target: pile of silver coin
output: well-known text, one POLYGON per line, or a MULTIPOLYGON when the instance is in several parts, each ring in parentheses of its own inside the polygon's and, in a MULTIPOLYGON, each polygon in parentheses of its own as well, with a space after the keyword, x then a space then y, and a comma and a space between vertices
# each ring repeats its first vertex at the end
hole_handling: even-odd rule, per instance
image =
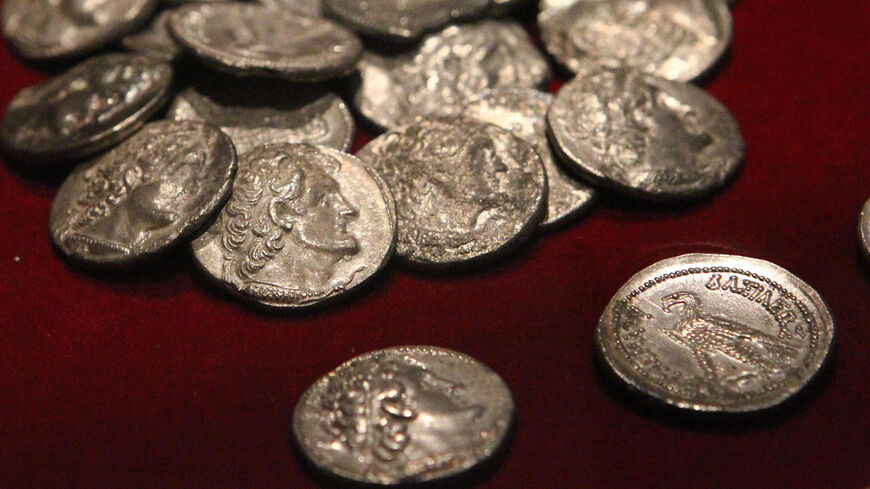
MULTIPOLYGON (((241 298, 273 308, 299 308, 322 304, 364 283, 394 259, 414 269, 448 271, 500 257, 540 230, 569 222, 594 204, 599 190, 634 201, 681 202, 708 196, 728 183, 744 157, 744 143, 730 111, 691 81, 711 75, 732 39, 731 15, 726 0, 540 0, 537 26, 549 59, 510 13, 531 7, 523 0, 262 0, 258 2, 158 0, 5 0, 1 32, 16 54, 35 63, 76 64, 51 80, 20 92, 6 111, 0 132, 3 156, 24 166, 75 166, 58 191, 50 217, 51 236, 59 252, 77 264, 117 268, 156 262, 170 248, 190 246, 198 267, 216 283, 241 298), (355 118, 378 136, 354 155, 349 154, 355 133, 355 118), (554 66, 571 76, 554 96, 546 92, 554 66)), ((745 412, 773 407, 799 391, 818 371, 830 349, 834 324, 824 302, 807 284, 773 264, 744 257, 693 254, 662 261, 632 277, 605 310, 595 336, 605 362, 626 384, 667 404, 699 411, 745 412)), ((459 473, 490 457, 506 437, 514 410, 511 395, 501 377, 466 355, 432 347, 400 347, 359 356, 317 382, 300 400, 292 426, 301 448, 316 465, 345 478, 383 484, 429 480, 459 473)))

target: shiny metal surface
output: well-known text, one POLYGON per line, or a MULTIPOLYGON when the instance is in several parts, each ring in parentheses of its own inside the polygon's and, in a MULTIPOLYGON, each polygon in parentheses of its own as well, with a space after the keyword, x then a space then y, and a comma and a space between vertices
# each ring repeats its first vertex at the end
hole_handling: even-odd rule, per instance
POLYGON ((330 15, 363 34, 387 39, 396 42, 409 42, 417 39, 428 31, 436 30, 452 22, 482 13, 488 6, 490 0, 369 0, 365 1, 351 0, 323 0, 324 7, 330 15))
POLYGON ((276 9, 282 9, 291 12, 308 16, 319 17, 323 15, 323 9, 322 0, 259 0, 259 3, 268 7, 276 9))

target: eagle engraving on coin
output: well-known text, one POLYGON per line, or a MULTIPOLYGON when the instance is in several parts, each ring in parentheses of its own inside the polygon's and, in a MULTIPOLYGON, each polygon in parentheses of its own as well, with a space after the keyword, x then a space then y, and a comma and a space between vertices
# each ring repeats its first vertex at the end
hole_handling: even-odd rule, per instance
POLYGON ((393 348, 370 353, 354 358, 319 380, 304 393, 295 410, 293 421, 294 434, 303 451, 319 468, 349 479, 378 484, 393 484, 426 481, 446 477, 466 470, 486 459, 503 443, 513 417, 513 400, 505 383, 497 374, 479 362, 463 354, 435 347, 414 346, 393 348))
POLYGON ((670 81, 633 70, 613 69, 590 65, 560 90, 549 110, 548 121, 554 147, 568 164, 586 178, 633 195, 657 199, 693 198, 703 196, 722 186, 737 169, 744 156, 744 144, 736 122, 725 107, 702 90, 690 84, 670 81))
POLYGON ((204 270, 233 292, 265 305, 277 307, 304 307, 334 297, 360 284, 384 266, 393 251, 395 240, 395 214, 393 201, 382 181, 356 158, 333 149, 319 146, 281 143, 264 145, 242 155, 231 198, 209 230, 193 242, 194 255, 204 270))
POLYGON ((693 254, 664 260, 638 273, 618 292, 601 317, 596 334, 597 343, 608 365, 627 383, 647 394, 674 405, 695 410, 736 412, 763 409, 780 403, 798 391, 815 375, 829 352, 833 334, 833 321, 825 304, 815 291, 788 272, 768 262, 736 256, 693 254))
POLYGON ((93 161, 82 164, 71 173, 59 190, 51 211, 51 230, 54 241, 60 250, 75 260, 92 264, 111 265, 125 265, 162 251, 192 232, 219 208, 229 195, 236 166, 235 152, 229 138, 215 128, 198 122, 159 121, 148 125, 124 143, 93 161))
POLYGON ((426 32, 437 29, 448 24, 483 12, 489 4, 489 0, 369 0, 365 1, 351 0, 323 0, 325 10, 335 18, 363 34, 383 38, 397 42, 408 42, 417 39, 426 32))

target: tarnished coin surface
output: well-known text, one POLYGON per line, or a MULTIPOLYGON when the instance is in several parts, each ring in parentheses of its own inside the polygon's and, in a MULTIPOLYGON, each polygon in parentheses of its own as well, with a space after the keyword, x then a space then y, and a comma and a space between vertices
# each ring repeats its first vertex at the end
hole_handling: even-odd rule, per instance
POLYGON ((558 166, 548 141, 546 116, 547 110, 553 99, 552 95, 532 89, 509 87, 492 89, 480 93, 468 102, 464 110, 464 115, 496 125, 508 130, 530 143, 535 147, 544 165, 549 188, 548 194, 547 212, 541 227, 549 227, 572 217, 590 207, 596 196, 594 189, 570 177, 558 166))
POLYGON ((386 485, 434 480, 461 473, 489 458, 504 442, 513 420, 514 404, 509 388, 497 373, 473 358, 454 351, 428 346, 403 346, 367 353, 348 361, 320 379, 303 394, 295 409, 292 426, 294 435, 303 453, 323 470, 351 480, 386 485))
POLYGON ((540 222, 546 209, 547 186, 545 173, 540 159, 532 146, 502 128, 470 119, 455 118, 451 119, 428 119, 385 133, 368 144, 356 155, 372 166, 387 182, 396 200, 398 215, 398 232, 397 257, 414 266, 429 268, 440 268, 493 256, 525 238, 540 222))
POLYGON ((308 16, 319 17, 323 15, 323 8, 321 0, 259 0, 259 3, 274 9, 280 9, 299 14, 308 16))
POLYGON ((542 38, 548 50, 561 64, 576 72, 587 57, 592 57, 609 66, 625 65, 672 80, 689 81, 706 72, 724 53, 732 38, 732 21, 727 5, 721 0, 581 0, 567 7, 544 10, 539 17, 542 38))
POLYGON ((834 333, 832 316, 819 294, 808 285, 787 271, 766 261, 738 256, 707 254, 689 254, 661 261, 637 273, 617 293, 604 311, 596 331, 596 341, 605 361, 622 380, 641 392, 677 407, 701 411, 741 412, 759 410, 777 405, 799 391, 819 370, 830 350, 834 333))
POLYGON ((360 64, 360 83, 355 93, 353 102, 363 116, 382 129, 395 127, 412 122, 422 116, 431 115, 449 116, 459 114, 466 99, 487 88, 510 86, 537 88, 544 86, 551 76, 547 62, 531 43, 525 31, 517 22, 486 20, 470 24, 455 25, 427 36, 418 48, 397 56, 383 56, 370 51, 366 52, 360 64))
POLYGON ((167 100, 172 77, 172 68, 164 62, 138 54, 110 54, 87 60, 51 80, 25 89, 18 93, 9 106, 0 128, 0 142, 5 153, 14 159, 35 164, 57 164, 87 156, 114 145, 140 128, 167 100))
POLYGON ((230 139, 215 127, 198 122, 159 121, 148 125, 124 143, 92 161, 80 165, 68 177, 58 191, 51 211, 50 224, 52 238, 61 252, 77 261, 95 265, 114 266, 128 265, 166 249, 197 230, 211 216, 215 213, 230 194, 232 179, 236 169, 236 155, 230 139))
POLYGON ((335 297, 363 283, 386 264, 394 249, 396 233, 395 204, 387 186, 374 172, 355 157, 331 148, 306 144, 269 144, 241 155, 239 171, 234 183, 232 196, 215 223, 193 243, 194 256, 201 267, 221 285, 237 295, 264 305, 282 308, 297 308, 314 305, 335 297))
POLYGON ((217 68, 238 75, 257 75, 276 76, 298 81, 311 82, 341 77, 353 71, 362 54, 362 43, 355 34, 329 20, 303 16, 257 4, 246 4, 235 2, 195 4, 182 7, 170 17, 169 25, 172 33, 181 44, 192 51, 195 56, 217 68))
POLYGON ((859 236, 861 243, 863 252, 866 258, 870 259, 870 199, 865 204, 859 218, 859 236))
POLYGON ((724 106, 701 89, 691 84, 671 81, 633 70, 603 68, 590 65, 561 89, 547 113, 552 142, 564 161, 590 180, 639 197, 662 200, 701 197, 722 186, 737 169, 744 155, 744 144, 736 122, 724 106))
POLYGON ((412 41, 422 36, 425 32, 438 29, 452 22, 482 13, 489 4, 489 0, 369 0, 365 1, 353 0, 323 0, 325 9, 330 15, 359 32, 366 35, 385 38, 395 41, 412 41))
POLYGON ((147 26, 142 30, 124 37, 121 42, 122 45, 125 49, 158 58, 168 62, 172 62, 176 60, 180 54, 181 50, 177 43, 169 32, 168 25, 168 19, 173 11, 163 11, 147 26))
POLYGON ((210 83, 203 81, 183 90, 173 101, 166 117, 178 120, 200 120, 219 126, 232 140, 239 155, 267 143, 299 143, 304 142, 332 147, 344 151, 350 150, 355 130, 352 115, 342 100, 334 94, 318 89, 283 83, 270 83, 258 80, 241 83, 227 80, 216 80, 210 83))
POLYGON ((2 5, 2 33, 17 54, 29 59, 46 61, 79 56, 108 45, 147 22, 157 7, 158 0, 5 0, 2 5))

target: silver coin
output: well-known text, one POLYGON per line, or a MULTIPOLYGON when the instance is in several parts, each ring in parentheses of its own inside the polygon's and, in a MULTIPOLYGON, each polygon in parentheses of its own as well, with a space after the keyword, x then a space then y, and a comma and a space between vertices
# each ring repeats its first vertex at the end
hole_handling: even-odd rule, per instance
POLYGON ((112 43, 124 35, 137 29, 149 19, 157 7, 157 0, 4 0, 2 7, 2 32, 15 52, 25 58, 44 61, 80 56, 112 43))
POLYGON ((509 388, 497 373, 473 358, 454 351, 428 346, 403 346, 367 353, 348 361, 320 379, 305 392, 296 407, 293 418, 293 433, 303 453, 321 469, 351 480, 386 485, 434 480, 461 473, 489 458, 504 442, 513 420, 514 404, 509 388))
POLYGON ((321 17, 323 14, 323 6, 321 0, 259 0, 259 3, 274 9, 281 9, 303 15, 315 17, 321 17))
POLYGON ((439 29, 452 22, 482 13, 488 6, 490 0, 369 0, 365 1, 351 0, 323 0, 324 7, 330 15, 363 34, 389 39, 395 41, 409 41, 417 39, 426 32, 439 29))
POLYGON ((235 83, 228 80, 221 80, 216 83, 201 82, 184 90, 173 100, 166 117, 178 120, 199 120, 216 125, 231 138, 239 154, 243 154, 267 143, 299 143, 304 142, 332 147, 344 151, 350 151, 355 129, 353 118, 345 103, 337 96, 322 90, 291 85, 260 82, 235 83))
POLYGON ((450 116, 460 114, 464 100, 485 89, 504 86, 517 86, 531 88, 543 87, 551 77, 547 62, 531 43, 525 31, 517 22, 486 20, 475 23, 451 26, 439 32, 428 35, 419 46, 410 52, 391 57, 382 56, 373 52, 366 52, 360 64, 360 83, 354 95, 353 102, 363 116, 380 128, 391 128, 412 122, 425 115, 450 116))
POLYGON ((732 21, 727 5, 721 0, 583 0, 567 7, 544 10, 539 17, 542 38, 548 51, 562 64, 575 73, 586 58, 592 57, 609 66, 625 65, 672 80, 689 81, 705 73, 724 53, 732 38, 732 21))
POLYGON ((14 159, 36 164, 57 164, 93 154, 116 144, 137 130, 149 118, 166 103, 172 79, 172 69, 167 63, 139 54, 111 54, 89 59, 45 83, 26 88, 17 94, 9 106, 0 128, 0 141, 6 154, 14 159))
POLYGON ((606 362, 623 381, 643 393, 677 407, 700 411, 743 412, 763 409, 779 404, 796 393, 813 378, 829 353, 834 335, 834 325, 830 312, 819 294, 808 285, 787 271, 766 261, 738 256, 706 254, 689 254, 661 261, 637 273, 620 289, 604 311, 596 331, 596 342, 606 362))
POLYGON ((176 42, 169 32, 168 27, 168 19, 173 11, 163 11, 147 26, 142 30, 133 34, 128 35, 121 40, 121 44, 125 49, 154 57, 168 62, 172 62, 176 60, 180 54, 181 50, 176 42))
POLYGON ((549 110, 548 122, 554 146, 566 162, 591 181, 643 198, 664 199, 696 198, 706 195, 724 184, 739 166, 744 154, 744 144, 736 122, 724 106, 701 89, 691 84, 671 81, 632 70, 603 68, 590 65, 560 90, 549 110))
POLYGON ((552 11, 547 14, 548 15, 552 14, 555 10, 559 10, 567 8, 581 1, 582 0, 539 0, 539 12, 552 11))
POLYGON ((387 187, 375 173, 355 157, 331 148, 306 144, 269 144, 242 155, 231 199, 209 230, 193 242, 194 256, 201 267, 221 285, 237 295, 264 305, 281 308, 297 308, 314 305, 335 297, 363 283, 386 264, 394 250, 396 231, 395 204, 387 187))
POLYGON ((197 230, 220 206, 229 196, 236 167, 236 155, 230 139, 214 127, 198 122, 159 121, 147 125, 134 136, 109 152, 76 168, 60 187, 51 211, 50 225, 53 241, 63 253, 77 261, 95 265, 114 266, 128 265, 165 250, 197 230))
POLYGON ((255 4, 227 3, 196 4, 182 7, 170 17, 169 26, 176 39, 199 58, 217 68, 238 75, 259 75, 276 76, 298 81, 311 82, 341 77, 353 71, 362 54, 362 43, 353 33, 333 22, 324 19, 301 16, 255 4))
POLYGON ((865 204, 860 215, 858 230, 863 252, 866 258, 870 259, 870 199, 865 204))
POLYGON ((545 173, 540 159, 532 146, 504 129, 469 119, 429 119, 388 132, 375 139, 358 152, 357 156, 372 166, 387 182, 396 200, 398 215, 398 232, 397 257, 411 265, 429 268, 440 268, 494 256, 522 240, 540 223, 546 208, 547 187, 545 173))
POLYGON ((547 138, 547 110, 553 99, 552 95, 532 89, 509 87, 492 89, 482 92, 469 101, 465 107, 463 115, 497 125, 510 131, 534 146, 544 165, 549 189, 546 215, 540 226, 550 227, 583 212, 591 206, 595 199, 596 193, 594 189, 569 177, 558 165, 547 138))

